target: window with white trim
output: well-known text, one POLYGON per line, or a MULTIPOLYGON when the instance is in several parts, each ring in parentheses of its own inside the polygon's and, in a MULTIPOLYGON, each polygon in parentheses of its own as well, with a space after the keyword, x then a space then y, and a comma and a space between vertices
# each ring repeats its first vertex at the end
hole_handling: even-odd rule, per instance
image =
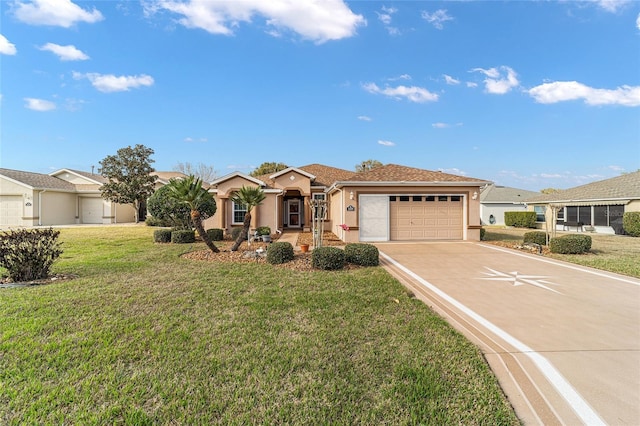
POLYGON ((537 222, 545 222, 545 218, 546 208, 545 206, 534 206, 534 210, 537 216, 536 219, 537 222))
POLYGON ((233 215, 232 220, 232 224, 243 224, 245 216, 247 212, 247 208, 246 205, 233 202, 232 203, 232 209, 233 215))

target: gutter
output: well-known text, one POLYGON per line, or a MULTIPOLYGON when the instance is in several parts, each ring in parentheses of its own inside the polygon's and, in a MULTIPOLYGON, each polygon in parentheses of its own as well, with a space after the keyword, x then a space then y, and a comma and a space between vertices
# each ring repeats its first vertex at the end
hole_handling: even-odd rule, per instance
POLYGON ((451 186, 458 187, 475 186, 480 187, 486 183, 482 182, 461 182, 439 181, 340 181, 334 183, 326 192, 330 193, 334 190, 347 186, 379 187, 380 186, 451 186))

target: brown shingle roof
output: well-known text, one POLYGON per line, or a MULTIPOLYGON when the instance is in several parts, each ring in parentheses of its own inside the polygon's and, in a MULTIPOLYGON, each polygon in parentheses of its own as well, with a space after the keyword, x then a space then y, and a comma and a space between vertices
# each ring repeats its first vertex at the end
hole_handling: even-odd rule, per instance
POLYGON ((442 182, 472 182, 481 184, 489 182, 485 180, 450 174, 438 171, 433 171, 392 164, 380 166, 368 171, 356 173, 343 181, 362 182, 427 182, 431 183, 442 182))
POLYGON ((62 169, 64 170, 68 170, 84 177, 98 182, 103 184, 108 182, 108 179, 101 175, 97 173, 86 172, 73 169, 62 169))
POLYGON ((299 169, 316 176, 315 182, 312 183, 313 186, 329 186, 338 181, 346 180, 353 176, 355 172, 343 169, 317 164, 311 164, 306 166, 298 167, 299 169))
POLYGON ((529 198, 539 195, 541 193, 532 191, 502 186, 490 185, 481 192, 480 199, 481 203, 500 203, 523 202, 529 198))
POLYGON ((183 178, 187 177, 187 175, 181 172, 173 171, 156 171, 151 173, 151 174, 156 176, 160 179, 164 181, 168 181, 173 178, 183 178))
POLYGON ((533 203, 562 202, 622 199, 640 199, 640 171, 639 171, 612 178, 591 183, 550 194, 545 194, 535 197, 529 198, 526 202, 533 203))
POLYGON ((64 180, 45 174, 36 173, 0 168, 0 174, 15 181, 22 183, 34 189, 46 189, 66 191, 76 191, 76 186, 64 180))

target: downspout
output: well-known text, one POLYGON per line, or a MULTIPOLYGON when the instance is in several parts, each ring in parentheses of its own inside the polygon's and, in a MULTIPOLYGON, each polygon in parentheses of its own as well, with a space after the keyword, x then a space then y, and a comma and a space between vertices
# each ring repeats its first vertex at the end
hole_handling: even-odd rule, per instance
POLYGON ((274 205, 275 213, 274 211, 275 226, 276 233, 279 229, 279 224, 278 205, 279 207, 278 197, 282 196, 282 193, 278 194, 276 194, 275 207, 274 205))
POLYGON ((42 190, 39 192, 38 205, 38 222, 39 226, 42 226, 42 194, 48 190, 42 190))

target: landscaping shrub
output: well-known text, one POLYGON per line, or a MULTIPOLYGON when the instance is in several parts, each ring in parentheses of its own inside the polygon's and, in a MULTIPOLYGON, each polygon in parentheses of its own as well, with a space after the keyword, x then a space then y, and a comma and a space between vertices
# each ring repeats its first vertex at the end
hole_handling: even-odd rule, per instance
POLYGON ((483 241, 485 237, 486 231, 486 229, 485 228, 481 228, 480 231, 480 240, 483 241))
MULTIPOLYGON (((157 220, 161 221, 161 226, 171 226, 177 229, 191 229, 191 225, 190 208, 185 204, 178 201, 171 197, 171 190, 168 184, 153 192, 155 193, 147 200, 147 208, 150 214, 157 220)), ((204 220, 214 215, 217 209, 217 205, 212 198, 201 203, 198 208, 201 218, 204 220)))
POLYGON ((0 266, 7 269, 9 278, 15 282, 27 281, 48 278, 53 262, 62 254, 61 244, 57 241, 60 231, 49 229, 35 229, 31 230, 23 229, 4 232, 0 233, 0 266))
POLYGON ((155 227, 167 227, 172 226, 172 225, 171 221, 161 219, 154 216, 148 215, 145 220, 145 224, 148 226, 155 227))
POLYGON ((266 259, 268 263, 273 264, 280 264, 288 262, 294 259, 294 251, 293 247, 290 243, 286 242, 275 242, 268 246, 266 259))
MULTIPOLYGON (((231 231, 231 237, 233 241, 236 241, 238 237, 243 230, 243 227, 233 227, 231 231)), ((247 234, 244 234, 243 237, 243 241, 246 241, 248 237, 247 234)))
POLYGON ((161 243, 167 243, 171 242, 172 236, 172 231, 169 229, 159 229, 154 231, 154 242, 161 243))
POLYGON ((187 243, 191 243, 195 242, 195 231, 191 230, 175 230, 171 232, 171 242, 173 243, 182 244, 187 243))
POLYGON ((504 212, 505 220, 505 225, 510 226, 524 228, 535 228, 537 216, 536 212, 524 211, 514 211, 510 212, 504 212))
POLYGON ((345 262, 345 252, 340 248, 327 246, 325 247, 319 247, 313 250, 312 255, 312 267, 317 269, 326 270, 336 270, 344 268, 345 262))
POLYGON ((267 235, 271 235, 271 228, 268 226, 259 226, 256 231, 259 236, 267 235))
POLYGON ((217 228, 212 228, 205 231, 211 240, 212 241, 222 241, 224 237, 224 233, 223 229, 217 228))
POLYGON ((362 266, 379 266, 379 250, 373 244, 357 243, 350 243, 345 246, 344 253, 346 262, 362 266))
POLYGON ((565 254, 579 254, 587 252, 591 249, 592 240, 590 236, 584 235, 571 234, 555 238, 552 238, 549 243, 549 248, 552 253, 565 254))
POLYGON ((532 243, 537 244, 543 246, 547 244, 547 240, 546 239, 547 237, 545 232, 541 231, 533 231, 529 232, 525 232, 523 237, 524 239, 524 243, 532 243))
POLYGON ((640 212, 626 212, 623 216, 623 228, 626 234, 635 237, 640 237, 640 212))

